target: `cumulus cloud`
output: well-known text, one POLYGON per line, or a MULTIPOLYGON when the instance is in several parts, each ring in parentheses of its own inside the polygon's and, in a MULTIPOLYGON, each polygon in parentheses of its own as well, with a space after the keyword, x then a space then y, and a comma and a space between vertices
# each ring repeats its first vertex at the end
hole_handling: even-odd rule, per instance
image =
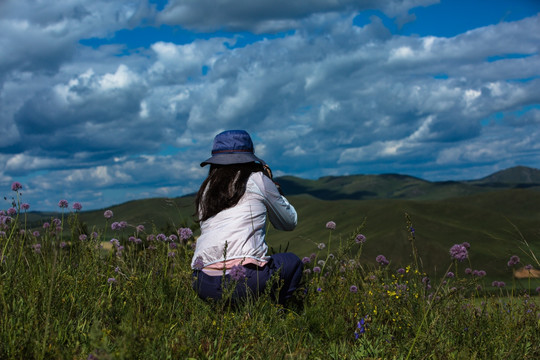
POLYGON ((290 1, 284 0, 248 2, 237 0, 229 0, 216 2, 209 0, 202 0, 195 2, 188 2, 177 0, 173 0, 168 2, 164 9, 157 14, 157 19, 160 23, 178 25, 188 28, 203 31, 219 30, 224 28, 231 31, 249 31, 257 33, 271 33, 285 31, 297 28, 301 25, 301 21, 313 15, 347 11, 354 12, 369 9, 380 9, 392 17, 407 16, 407 11, 413 7, 431 5, 437 0, 410 0, 404 1, 398 0, 386 1, 382 3, 375 0, 358 1, 350 0, 306 0, 290 1))
POLYGON ((244 128, 252 134, 257 152, 281 174, 315 177, 330 174, 391 171, 436 178, 433 167, 458 178, 456 167, 496 168, 497 159, 513 158, 528 164, 538 164, 538 147, 533 141, 540 112, 540 15, 473 29, 456 37, 406 36, 392 33, 376 15, 362 26, 353 25, 356 15, 367 8, 380 10, 400 24, 415 20, 410 10, 419 6, 428 6, 434 1, 355 1, 241 2, 230 0, 216 3, 171 1, 160 11, 143 2, 105 1, 86 2, 73 0, 47 6, 41 1, 11 1, 0 3, 0 28, 6 35, 0 41, 0 125, 4 130, 0 142, 0 185, 19 177, 28 183, 28 197, 61 189, 67 194, 84 196, 94 207, 122 199, 120 189, 128 189, 132 197, 193 192, 206 172, 198 164, 209 156, 213 135, 229 128, 244 128), (137 49, 111 40, 84 47, 82 39, 113 39, 116 30, 160 24, 216 33, 196 34, 191 41, 157 40, 137 49), (244 42, 246 34, 233 31, 250 32, 253 40, 244 42))

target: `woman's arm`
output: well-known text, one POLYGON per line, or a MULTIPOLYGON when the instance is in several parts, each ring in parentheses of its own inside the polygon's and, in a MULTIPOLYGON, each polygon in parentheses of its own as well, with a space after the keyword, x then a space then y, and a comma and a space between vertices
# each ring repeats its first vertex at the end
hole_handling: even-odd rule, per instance
POLYGON ((297 221, 297 214, 295 209, 288 201, 285 197, 281 195, 275 183, 267 176, 262 175, 262 173, 256 173, 261 175, 260 176, 255 176, 254 180, 256 184, 260 189, 262 193, 264 203, 268 211, 268 218, 274 227, 279 230, 291 231, 296 227, 297 221))

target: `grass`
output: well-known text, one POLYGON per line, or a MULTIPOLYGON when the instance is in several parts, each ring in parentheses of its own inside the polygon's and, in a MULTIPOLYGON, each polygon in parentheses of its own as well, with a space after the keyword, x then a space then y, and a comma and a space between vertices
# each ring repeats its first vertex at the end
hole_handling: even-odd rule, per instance
MULTIPOLYGON (((534 278, 517 283, 511 280, 512 269, 503 262, 497 265, 508 273, 505 287, 493 287, 489 278, 465 274, 465 268, 480 269, 484 265, 473 262, 476 246, 473 242, 467 260, 461 262, 451 259, 446 248, 446 258, 440 261, 439 277, 425 270, 421 253, 417 249, 422 226, 402 216, 403 228, 408 229, 399 251, 408 252, 409 263, 395 264, 385 248, 368 234, 366 243, 356 243, 357 233, 369 234, 369 222, 345 213, 334 219, 339 224, 356 221, 355 227, 348 235, 324 229, 324 222, 316 223, 304 215, 308 224, 321 230, 309 239, 311 258, 306 259, 304 279, 295 299, 285 307, 273 303, 268 295, 257 299, 250 298, 236 306, 229 306, 229 299, 211 303, 199 299, 191 288, 192 274, 190 267, 193 239, 170 241, 151 240, 158 230, 149 226, 143 231, 132 226, 112 231, 111 222, 123 220, 124 214, 116 208, 114 218, 107 220, 102 217, 103 227, 93 228, 80 223, 80 213, 64 210, 58 220, 59 227, 41 228, 38 236, 25 228, 26 214, 18 208, 10 221, 4 215, 0 244, 0 359, 133 359, 193 358, 198 359, 288 359, 492 359, 496 358, 533 359, 540 357, 540 303, 534 278), (386 266, 373 263, 373 254, 384 254, 392 261, 386 266), (451 270, 456 277, 441 277, 451 270), (101 245, 104 241, 111 244, 108 250, 101 245), (324 251, 316 246, 325 243, 324 251), (80 241, 81 233, 88 237, 80 241)), ((531 249, 528 243, 522 242, 523 250, 531 249)), ((270 244, 276 234, 269 232, 270 244)))

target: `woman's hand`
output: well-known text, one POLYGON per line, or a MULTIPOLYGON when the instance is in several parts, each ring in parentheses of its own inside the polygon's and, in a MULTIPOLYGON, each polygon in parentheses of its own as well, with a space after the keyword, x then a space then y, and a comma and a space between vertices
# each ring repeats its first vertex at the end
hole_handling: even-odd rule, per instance
POLYGON ((273 179, 273 175, 271 170, 269 166, 266 164, 264 164, 263 167, 263 173, 268 177, 271 179, 273 179))

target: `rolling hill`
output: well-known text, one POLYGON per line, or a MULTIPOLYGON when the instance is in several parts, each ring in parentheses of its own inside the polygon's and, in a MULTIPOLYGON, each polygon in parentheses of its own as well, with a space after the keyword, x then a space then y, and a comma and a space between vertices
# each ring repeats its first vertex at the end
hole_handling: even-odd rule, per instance
MULTIPOLYGON (((304 256, 316 251, 316 244, 328 241, 329 231, 325 229, 326 222, 330 220, 337 222, 337 228, 332 234, 333 242, 330 246, 330 252, 334 250, 338 242, 350 241, 357 227, 365 221, 365 227, 360 231, 368 237, 361 257, 365 262, 374 263, 375 255, 384 254, 395 266, 409 263, 411 254, 405 216, 406 212, 412 218, 416 236, 416 244, 426 270, 439 275, 447 269, 449 262, 448 250, 453 244, 467 242, 471 243, 470 256, 470 268, 487 270, 490 277, 501 278, 512 276, 505 263, 512 254, 520 255, 523 264, 536 264, 523 243, 525 238, 534 253, 540 258, 540 170, 517 166, 477 180, 442 182, 431 182, 410 176, 394 174, 324 177, 317 180, 309 180, 288 176, 276 179, 299 214, 299 223, 294 232, 280 232, 269 228, 268 244, 275 249, 283 249, 288 245, 289 250, 304 256)), ((125 221, 134 226, 142 223, 149 232, 171 232, 178 227, 188 225, 195 226, 192 219, 194 196, 171 199, 160 198, 137 200, 109 207, 115 213, 114 221, 125 221)), ((103 214, 104 209, 81 212, 80 217, 89 230, 103 228, 105 221, 103 214)), ((55 214, 29 213, 29 224, 37 226, 55 214)))

